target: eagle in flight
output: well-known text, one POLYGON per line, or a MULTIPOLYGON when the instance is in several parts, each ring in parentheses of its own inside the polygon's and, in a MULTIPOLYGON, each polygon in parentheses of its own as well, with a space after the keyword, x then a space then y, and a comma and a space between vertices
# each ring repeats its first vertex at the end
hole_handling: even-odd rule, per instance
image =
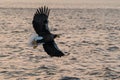
POLYGON ((45 53, 46 51, 48 55, 52 57, 60 57, 65 55, 57 46, 57 45, 54 40, 57 36, 58 37, 60 36, 56 34, 52 34, 49 29, 48 24, 48 19, 50 11, 51 10, 47 7, 46 6, 42 7, 38 9, 37 10, 35 14, 34 13, 33 22, 32 20, 33 27, 35 31, 37 34, 37 36, 33 38, 33 40, 31 42, 33 46, 33 48, 35 48, 39 45, 37 44, 41 44, 42 42, 43 47, 45 51, 45 53))

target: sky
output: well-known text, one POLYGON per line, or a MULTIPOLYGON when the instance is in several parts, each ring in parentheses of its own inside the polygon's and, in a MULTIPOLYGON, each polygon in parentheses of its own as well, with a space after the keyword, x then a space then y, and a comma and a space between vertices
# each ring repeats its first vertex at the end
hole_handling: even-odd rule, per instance
POLYGON ((60 8, 58 7, 63 8, 83 8, 88 7, 89 9, 89 7, 93 8, 91 7, 96 8, 102 7, 101 8, 107 7, 110 8, 108 7, 113 8, 120 8, 120 0, 0 0, 0 7, 14 7, 19 8, 17 7, 21 7, 25 8, 23 7, 28 8, 34 8, 38 7, 42 5, 47 5, 54 8, 60 8))

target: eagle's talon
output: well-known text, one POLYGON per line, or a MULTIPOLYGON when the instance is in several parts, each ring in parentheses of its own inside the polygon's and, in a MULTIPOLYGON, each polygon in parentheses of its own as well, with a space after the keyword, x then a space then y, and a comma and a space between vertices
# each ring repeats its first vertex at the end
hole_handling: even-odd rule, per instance
POLYGON ((33 49, 37 48, 37 46, 33 46, 33 49))
POLYGON ((33 49, 37 48, 38 45, 36 41, 34 40, 32 41, 33 47, 33 49))

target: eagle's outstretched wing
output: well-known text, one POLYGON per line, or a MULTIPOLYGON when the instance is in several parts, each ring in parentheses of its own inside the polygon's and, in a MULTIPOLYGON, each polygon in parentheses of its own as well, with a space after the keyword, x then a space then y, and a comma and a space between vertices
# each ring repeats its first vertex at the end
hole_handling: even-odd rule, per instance
POLYGON ((50 9, 47 8, 49 7, 44 7, 46 6, 42 7, 38 9, 37 10, 35 14, 34 15, 32 23, 33 23, 33 27, 36 32, 39 36, 41 36, 47 33, 50 33, 48 26, 48 18, 50 10, 50 9))
POLYGON ((43 46, 44 49, 47 53, 49 55, 52 57, 60 57, 66 55, 60 50, 59 49, 57 46, 57 45, 54 40, 58 35, 50 33, 48 26, 48 18, 50 10, 50 9, 47 8, 49 7, 45 7, 45 6, 38 9, 37 10, 35 14, 34 15, 33 20, 32 24, 33 22, 33 27, 36 32, 38 35, 37 37, 42 37, 42 39, 38 40, 34 41, 36 40, 33 40, 33 45, 35 41, 35 45, 42 42, 44 43, 43 46))
POLYGON ((64 53, 58 49, 60 48, 57 47, 57 43, 56 45, 55 41, 51 41, 53 42, 49 42, 44 44, 43 45, 44 50, 48 53, 46 54, 50 55, 52 57, 59 57, 64 56, 64 53))

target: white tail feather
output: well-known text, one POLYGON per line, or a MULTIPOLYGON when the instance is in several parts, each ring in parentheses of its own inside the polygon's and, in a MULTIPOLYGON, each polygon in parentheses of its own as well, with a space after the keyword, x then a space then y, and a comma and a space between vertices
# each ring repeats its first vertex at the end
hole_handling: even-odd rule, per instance
POLYGON ((28 46, 33 47, 35 45, 31 43, 38 37, 38 35, 34 33, 34 34, 31 35, 29 39, 28 46))
POLYGON ((35 41, 43 39, 43 37, 39 36, 38 35, 34 33, 34 34, 31 35, 28 43, 28 46, 32 47, 36 45, 34 44, 33 43, 34 39, 35 41))

